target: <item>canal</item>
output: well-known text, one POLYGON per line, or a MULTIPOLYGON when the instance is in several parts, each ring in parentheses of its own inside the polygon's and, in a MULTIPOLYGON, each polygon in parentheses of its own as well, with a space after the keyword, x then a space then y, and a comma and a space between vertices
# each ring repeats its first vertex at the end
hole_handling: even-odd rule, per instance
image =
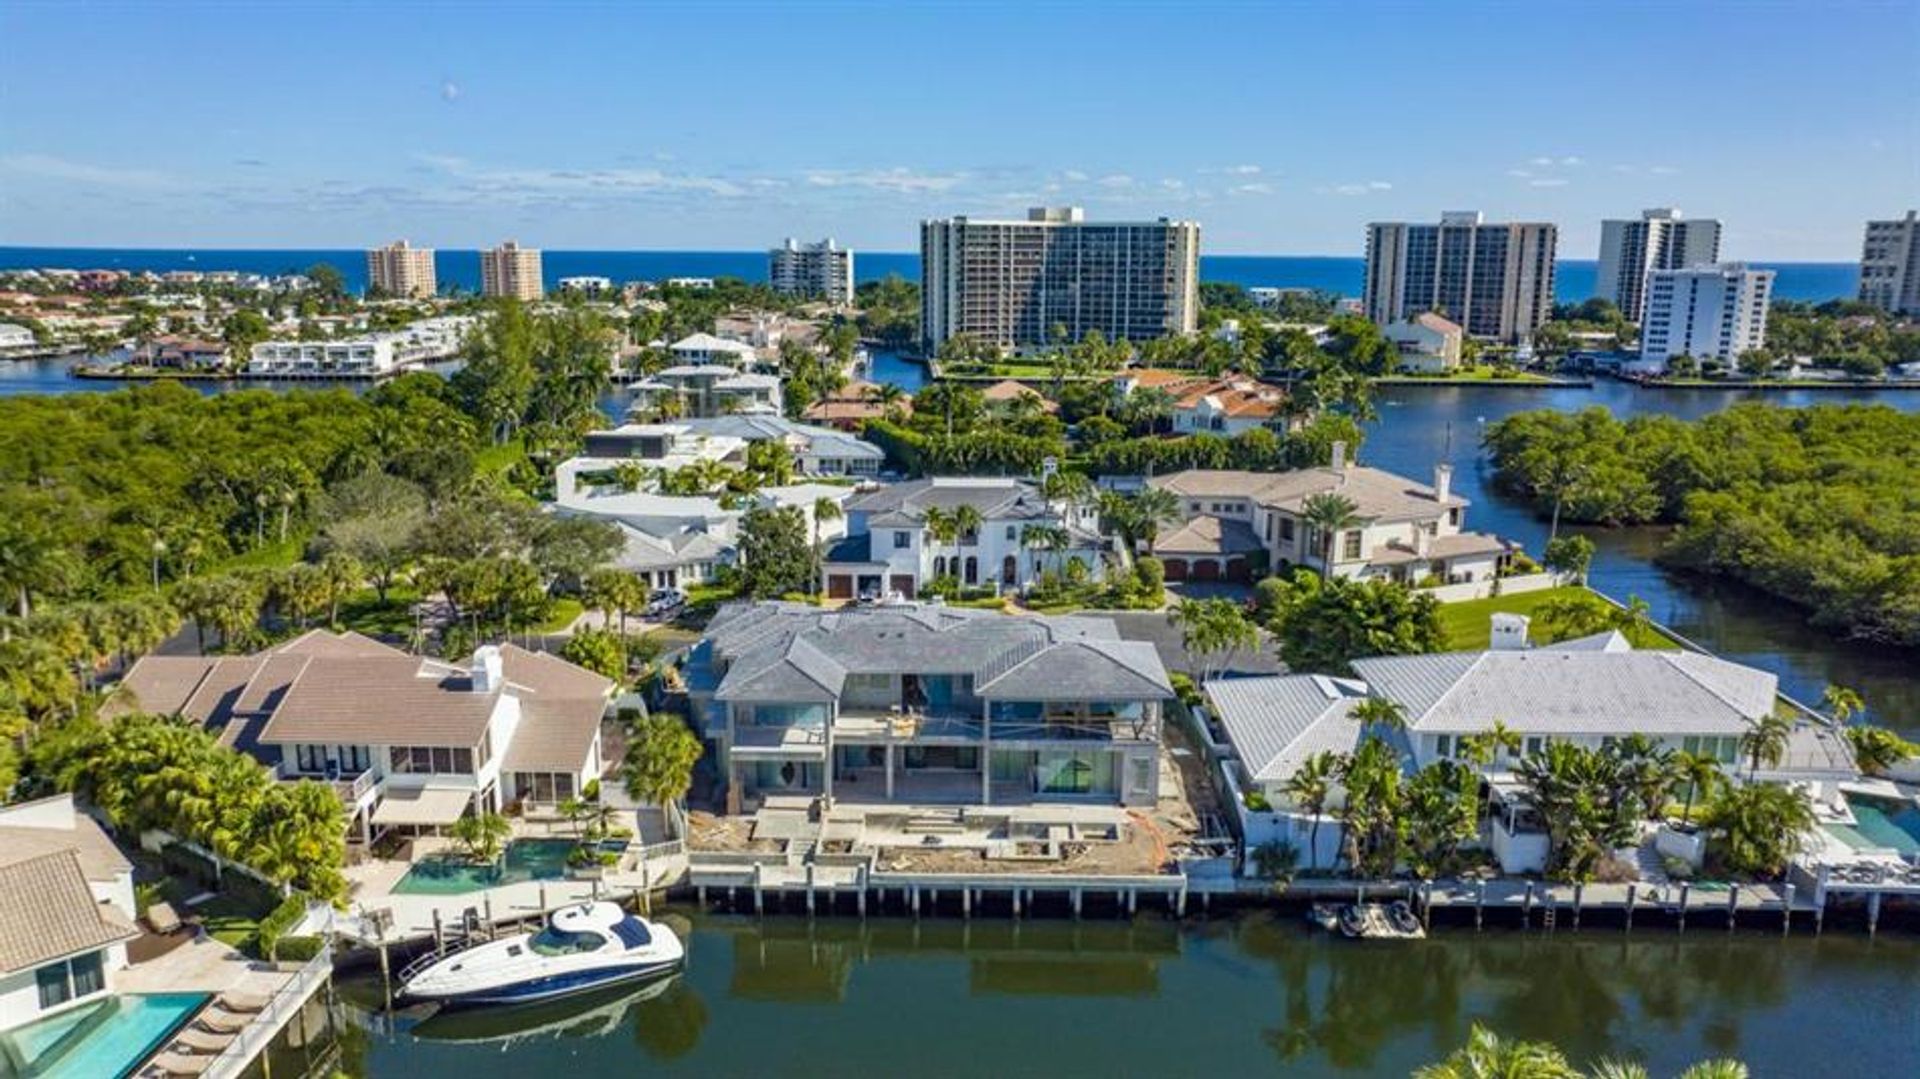
POLYGON ((1176 924, 1148 914, 1135 921, 841 920, 694 915, 688 971, 660 992, 580 998, 528 1011, 378 1015, 378 984, 366 976, 342 981, 350 1027, 344 1068, 368 1076, 459 1075, 469 1079, 532 1075, 549 1066, 579 1075, 1210 1075, 1402 1076, 1461 1042, 1476 1019, 1509 1036, 1554 1041, 1583 1065, 1603 1053, 1641 1058, 1659 1078, 1708 1055, 1743 1057, 1757 1076, 1913 1075, 1920 1052, 1920 966, 1912 940, 1835 930, 1824 936, 1656 928, 1571 931, 1448 929, 1421 943, 1356 943, 1314 932, 1292 915, 1256 913, 1176 924))

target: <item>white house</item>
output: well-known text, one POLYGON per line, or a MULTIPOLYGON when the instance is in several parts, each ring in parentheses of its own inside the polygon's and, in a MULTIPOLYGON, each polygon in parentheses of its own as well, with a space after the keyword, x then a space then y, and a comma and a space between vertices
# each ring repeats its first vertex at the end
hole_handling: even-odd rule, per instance
POLYGON ((77 812, 70 794, 0 808, 0 1033, 108 997, 115 972, 127 967, 126 942, 137 936, 131 865, 95 821, 77 812))
POLYGON ((125 677, 131 708, 191 718, 217 732, 222 742, 273 765, 282 779, 317 779, 335 784, 350 817, 350 834, 369 842, 377 829, 439 830, 470 812, 497 811, 520 801, 552 803, 574 796, 604 772, 600 727, 613 687, 612 681, 556 657, 507 645, 481 647, 464 666, 413 656, 357 634, 332 634, 318 629, 270 650, 249 656, 146 656, 125 677))
POLYGON ((678 418, 708 418, 733 414, 782 415, 784 401, 782 383, 777 375, 741 371, 728 364, 716 362, 678 365, 666 368, 631 384, 634 395, 633 410, 643 413, 670 413, 678 418))
POLYGON ((1143 390, 1156 390, 1168 394, 1171 400, 1171 423, 1175 432, 1183 434, 1206 433, 1230 437, 1255 428, 1276 426, 1285 415, 1285 393, 1279 388, 1240 375, 1211 379, 1190 371, 1145 368, 1126 371, 1114 379, 1115 390, 1123 399, 1143 390))
POLYGON ((1191 470, 1152 478, 1149 482, 1176 495, 1187 523, 1157 538, 1152 552, 1165 563, 1168 580, 1244 579, 1253 576, 1262 557, 1273 572, 1289 566, 1329 567, 1332 574, 1345 577, 1386 577, 1414 585, 1431 577, 1447 584, 1493 580, 1510 547, 1497 537, 1463 530, 1468 501, 1451 492, 1452 467, 1436 465, 1432 486, 1348 461, 1343 444, 1336 443, 1331 466, 1273 473, 1220 470, 1191 470), (1344 497, 1352 506, 1355 521, 1329 539, 1307 520, 1307 505, 1316 495, 1344 497))
POLYGON ((994 586, 1005 592, 1029 589, 1046 572, 1063 572, 1076 560, 1094 580, 1104 575, 1107 548, 1093 507, 1050 503, 1033 482, 1007 477, 936 477, 885 486, 847 503, 846 538, 829 549, 826 559, 828 597, 845 598, 892 591, 910 599, 932 579, 953 577, 963 586, 994 586), (942 541, 927 525, 930 515, 955 513, 968 506, 979 519, 978 526, 942 541), (1051 535, 1066 539, 1065 549, 1055 549, 1043 540, 1051 535))
POLYGON ((1417 373, 1443 373, 1457 368, 1461 362, 1464 330, 1457 324, 1433 312, 1421 312, 1407 319, 1392 322, 1380 328, 1384 338, 1398 349, 1400 369, 1417 373))
POLYGON ((693 334, 668 346, 675 365, 721 364, 743 370, 750 369, 758 362, 758 354, 752 345, 702 332, 693 334))
POLYGON ((457 356, 477 319, 469 316, 442 316, 414 322, 402 331, 364 334, 347 338, 311 341, 281 340, 262 342, 253 346, 245 371, 252 376, 303 376, 376 377, 414 366, 457 356))

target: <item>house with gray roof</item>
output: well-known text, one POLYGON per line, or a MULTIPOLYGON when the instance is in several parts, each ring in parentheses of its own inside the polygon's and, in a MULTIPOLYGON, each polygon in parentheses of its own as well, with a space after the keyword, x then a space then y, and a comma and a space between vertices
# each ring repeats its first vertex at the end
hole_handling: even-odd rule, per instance
POLYGON ((907 603, 830 610, 793 603, 752 603, 723 607, 690 657, 686 675, 698 722, 717 755, 733 812, 774 794, 856 802, 990 804, 1065 801, 1151 806, 1158 799, 1161 710, 1173 691, 1152 644, 1122 640, 1111 620, 1085 617, 1012 617, 989 611, 907 603))
POLYGON ((1151 552, 1164 563, 1167 580, 1245 580, 1267 569, 1303 566, 1349 578, 1386 578, 1412 584, 1431 578, 1444 585, 1491 581, 1513 548, 1498 537, 1464 530, 1468 501, 1453 492, 1451 466, 1436 465, 1431 486, 1351 461, 1343 443, 1336 443, 1331 465, 1276 473, 1201 469, 1156 476, 1147 482, 1176 496, 1185 523, 1162 530, 1151 552), (1336 495, 1352 504, 1355 522, 1329 538, 1307 519, 1307 503, 1317 495, 1336 495))
POLYGON ((829 548, 826 559, 827 595, 837 599, 894 592, 910 600, 931 580, 951 577, 964 587, 994 587, 1007 592, 1025 591, 1048 572, 1063 573, 1077 560, 1093 580, 1104 576, 1110 545, 1100 533, 1094 507, 1049 501, 1034 482, 1012 477, 934 477, 883 486, 846 504, 845 539, 829 548), (948 535, 929 525, 944 516, 950 522, 966 506, 979 524, 948 535))
POLYGON ((146 656, 128 671, 117 708, 190 718, 214 732, 222 743, 258 758, 284 780, 314 779, 332 784, 346 806, 351 838, 369 842, 378 830, 437 831, 470 812, 498 811, 515 802, 550 804, 574 797, 605 770, 600 730, 614 686, 610 680, 556 657, 510 645, 482 646, 464 666, 406 653, 365 637, 317 630, 252 656, 146 656))

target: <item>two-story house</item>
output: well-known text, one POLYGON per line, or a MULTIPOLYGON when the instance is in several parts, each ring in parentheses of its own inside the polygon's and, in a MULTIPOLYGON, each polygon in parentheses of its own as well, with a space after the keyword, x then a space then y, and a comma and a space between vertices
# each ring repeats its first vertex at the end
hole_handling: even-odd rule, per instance
MULTIPOLYGON (((0 808, 0 1035, 38 1020, 108 999, 116 973, 128 965, 126 943, 137 935, 131 864, 96 821, 77 811, 70 793, 0 808)), ((29 1058, 60 1038, 64 1031, 48 1030, 48 1037, 10 1038, 29 1058)), ((32 1060, 8 1062, 27 1065, 24 1074, 37 1074, 32 1060)))
POLYGON ((1229 437, 1260 427, 1279 428, 1286 425, 1285 394, 1281 388, 1239 374, 1212 379, 1196 371, 1144 368, 1125 371, 1114 379, 1115 392, 1123 400, 1143 390, 1167 394, 1172 431, 1181 434, 1210 434, 1229 437))
POLYGON ((846 538, 831 547, 826 556, 827 596, 845 599, 891 592, 910 599, 931 580, 950 577, 967 587, 990 586, 1006 591, 1026 590, 1046 572, 1060 572, 1077 559, 1093 580, 1103 577, 1109 546, 1098 530, 1098 518, 1094 506, 1050 502, 1033 482, 1009 477, 938 477, 888 485, 853 499, 846 506, 846 538), (948 527, 962 517, 971 522, 964 528, 948 527))
POLYGON ((286 780, 315 779, 334 784, 348 810, 351 837, 369 842, 380 829, 438 830, 470 812, 498 811, 516 801, 551 803, 575 796, 604 771, 600 727, 614 686, 610 680, 553 656, 506 645, 481 647, 463 666, 410 655, 363 636, 316 631, 252 656, 147 656, 135 664, 123 682, 132 700, 120 707, 191 718, 218 732, 222 743, 255 756, 286 780))
POLYGON ((1173 692, 1153 645, 1122 640, 1111 620, 1080 617, 1009 617, 995 612, 908 603, 828 611, 801 604, 761 603, 723 607, 690 657, 687 680, 704 736, 715 749, 733 812, 777 794, 853 802, 995 804, 1056 800, 1152 806, 1158 797, 1161 711, 1173 692))
POLYGON ((1185 522, 1156 538, 1152 552, 1165 563, 1167 580, 1245 579, 1263 558, 1272 572, 1298 565, 1350 578, 1385 577, 1413 584, 1430 579, 1446 584, 1492 580, 1511 547, 1497 537, 1463 529, 1468 502, 1451 491, 1452 467, 1437 464, 1431 486, 1347 460, 1344 445, 1336 443, 1331 466, 1272 473, 1220 470, 1191 470, 1152 478, 1149 482, 1177 496, 1185 522), (1351 506, 1351 521, 1328 536, 1310 518, 1309 507, 1317 495, 1336 495, 1351 506))

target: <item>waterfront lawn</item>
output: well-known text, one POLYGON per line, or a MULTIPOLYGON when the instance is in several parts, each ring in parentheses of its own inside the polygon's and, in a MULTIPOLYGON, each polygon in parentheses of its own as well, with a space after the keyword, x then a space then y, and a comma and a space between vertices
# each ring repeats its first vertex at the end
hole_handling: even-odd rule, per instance
MULTIPOLYGON (((1581 585, 1443 604, 1438 612, 1447 649, 1461 651, 1486 649, 1490 645, 1491 617, 1494 613, 1514 613, 1536 618, 1540 607, 1556 598, 1588 592, 1581 585)), ((1636 648, 1670 650, 1679 648, 1675 642, 1657 631, 1629 633, 1629 639, 1636 648)), ((1552 643, 1553 639, 1537 619, 1530 628, 1531 639, 1537 644, 1552 643)))
POLYGON ((1380 377, 1377 381, 1386 383, 1438 381, 1461 382, 1486 382, 1499 384, 1522 383, 1549 383, 1557 381, 1540 373, 1484 364, 1461 366, 1449 372, 1408 372, 1380 377))

